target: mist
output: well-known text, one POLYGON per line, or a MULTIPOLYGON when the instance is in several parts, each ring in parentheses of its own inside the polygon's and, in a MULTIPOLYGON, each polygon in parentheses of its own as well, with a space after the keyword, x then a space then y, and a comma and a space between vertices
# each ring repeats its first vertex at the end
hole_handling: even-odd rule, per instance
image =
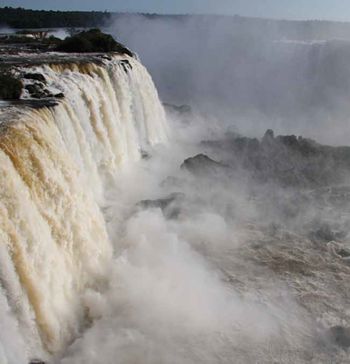
MULTIPOLYGON (((22 121, 3 129, 1 144, 4 204, 4 242, 12 243, 13 231, 19 230, 17 255, 6 246, 0 249, 1 265, 0 310, 4 330, 0 335, 0 360, 6 363, 105 364, 266 364, 347 363, 350 359, 350 290, 350 184, 349 108, 350 84, 350 25, 325 22, 291 22, 215 16, 154 16, 118 15, 107 30, 137 54, 135 58, 122 54, 70 56, 68 64, 62 57, 58 63, 29 66, 26 75, 44 76, 46 86, 62 92, 63 98, 55 107, 11 112, 22 121), (35 293, 29 302, 22 280, 28 279, 35 293), (16 269, 26 264, 25 271, 19 279, 16 269), (156 89, 149 74, 137 58, 147 67, 156 84, 156 89)), ((56 36, 65 37, 66 31, 57 30, 56 36)))
POLYGON ((348 119, 349 79, 349 65, 347 61, 350 48, 350 35, 347 24, 326 22, 296 22, 265 20, 236 17, 204 16, 178 16, 168 17, 126 15, 116 17, 114 25, 109 28, 110 32, 136 52, 152 74, 164 102, 181 105, 186 104, 200 110, 206 115, 210 115, 229 125, 234 125, 244 134, 261 136, 268 127, 282 134, 300 134, 330 144, 346 144, 349 137, 348 119))
POLYGON ((309 139, 276 135, 281 134, 300 134, 328 144, 347 144, 350 130, 348 126, 349 68, 347 60, 350 48, 347 39, 334 40, 337 29, 318 34, 298 32, 298 23, 287 32, 277 23, 265 23, 218 17, 159 17, 120 16, 109 30, 137 53, 152 74, 166 108, 169 130, 168 143, 147 151, 143 160, 123 167, 107 190, 102 208, 114 248, 114 258, 109 270, 109 284, 103 293, 87 292, 85 302, 93 321, 82 337, 76 340, 65 354, 57 358, 58 363, 146 363, 305 363, 346 362, 348 358, 350 313, 343 309, 350 298, 345 283, 349 277, 349 149, 325 147, 309 139))
POLYGON ((349 275, 349 267, 344 259, 338 254, 341 249, 348 249, 348 237, 349 210, 322 201, 331 198, 332 192, 319 186, 285 186, 271 175, 264 183, 255 179, 253 170, 233 163, 232 149, 224 142, 228 140, 236 140, 237 136, 220 123, 214 123, 193 111, 181 112, 169 106, 167 113, 170 133, 168 142, 152 150, 147 158, 133 165, 125 166, 107 190, 103 209, 114 248, 115 256, 109 272, 110 283, 103 294, 86 294, 86 304, 95 322, 69 349, 59 363, 94 363, 101 360, 106 363, 295 363, 326 362, 333 359, 346 360, 348 353, 337 344, 334 328, 348 324, 348 315, 342 308, 347 299, 337 283, 337 274, 349 275), (217 163, 217 167, 200 160, 194 168, 184 166, 185 159, 204 152, 217 163), (337 230, 344 233, 338 242, 323 239, 320 228, 327 221, 331 234, 337 240, 337 230))

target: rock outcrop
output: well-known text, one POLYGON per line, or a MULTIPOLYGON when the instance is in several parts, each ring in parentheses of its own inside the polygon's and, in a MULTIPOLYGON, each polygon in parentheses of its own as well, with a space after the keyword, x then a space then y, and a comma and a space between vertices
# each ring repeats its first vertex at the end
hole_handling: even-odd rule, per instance
POLYGON ((249 171, 253 175, 254 179, 262 183, 274 181, 283 186, 316 187, 320 187, 332 184, 342 183, 348 177, 350 170, 350 147, 335 147, 322 145, 310 139, 307 139, 300 136, 290 135, 284 136, 282 135, 275 137, 272 130, 268 130, 262 139, 242 137, 237 135, 231 135, 227 138, 220 140, 202 142, 202 146, 216 152, 225 154, 227 158, 227 162, 233 170, 239 168, 249 171))

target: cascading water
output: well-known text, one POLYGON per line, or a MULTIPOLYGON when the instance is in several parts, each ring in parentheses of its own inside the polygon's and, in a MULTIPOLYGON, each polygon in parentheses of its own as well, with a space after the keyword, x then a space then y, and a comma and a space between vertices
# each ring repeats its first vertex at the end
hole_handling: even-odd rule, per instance
POLYGON ((4 319, 6 335, 0 334, 0 363, 24 363, 34 357, 45 357, 49 354, 57 353, 73 340, 88 322, 90 314, 84 305, 84 295, 92 291, 101 291, 105 285, 112 250, 99 204, 103 199, 103 188, 110 182, 120 166, 127 161, 136 161, 150 146, 166 140, 167 131, 165 114, 150 76, 139 62, 130 57, 116 55, 99 63, 78 63, 50 64, 32 67, 29 71, 44 74, 48 87, 59 89, 66 97, 55 107, 37 109, 19 109, 7 114, 5 123, 1 124, 0 141, 0 168, 1 174, 0 195, 0 314, 4 319))

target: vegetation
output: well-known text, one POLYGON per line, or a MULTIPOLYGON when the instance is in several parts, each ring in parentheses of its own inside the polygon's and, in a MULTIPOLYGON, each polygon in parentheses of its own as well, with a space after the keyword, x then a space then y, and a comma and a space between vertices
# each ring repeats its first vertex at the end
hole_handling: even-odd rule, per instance
MULTIPOLYGON (((301 40, 318 39, 350 39, 350 23, 325 21, 297 21, 251 18, 236 16, 168 15, 146 14, 138 14, 150 20, 162 19, 182 22, 190 18, 202 19, 205 27, 210 26, 209 19, 215 19, 215 22, 219 19, 222 24, 226 24, 231 27, 234 34, 243 33, 251 34, 256 32, 262 36, 267 37, 273 36, 276 32, 287 39, 297 39, 301 40)), ((85 11, 54 11, 32 10, 21 8, 4 7, 0 9, 0 24, 13 28, 27 28, 31 29, 40 28, 85 28, 98 27, 109 24, 112 20, 117 21, 126 14, 120 13, 99 12, 93 11, 89 12, 85 11)))
POLYGON ((73 37, 68 37, 59 44, 56 49, 57 51, 70 52, 77 52, 81 53, 88 52, 109 52, 114 51, 132 56, 132 54, 126 47, 119 43, 115 41, 111 35, 103 33, 98 29, 90 29, 92 30, 84 31, 72 36, 73 37))
POLYGON ((19 99, 21 95, 23 87, 23 86, 22 82, 13 76, 10 72, 6 71, 2 71, 1 73, 0 71, 0 99, 6 100, 10 100, 19 99))
POLYGON ((63 12, 61 11, 43 11, 29 10, 22 8, 17 8, 5 7, 0 9, 0 24, 6 25, 13 28, 44 28, 77 27, 97 27, 106 24, 110 20, 111 14, 106 12, 98 12, 68 11, 63 12))

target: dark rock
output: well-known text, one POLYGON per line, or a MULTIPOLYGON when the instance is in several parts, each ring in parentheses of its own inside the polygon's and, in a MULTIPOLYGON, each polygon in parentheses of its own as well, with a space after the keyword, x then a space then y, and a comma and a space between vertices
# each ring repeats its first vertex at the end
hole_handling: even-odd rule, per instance
POLYGON ((47 364, 45 362, 39 359, 35 359, 31 360, 29 364, 47 364))
POLYGON ((25 86, 25 89, 29 92, 30 96, 34 98, 39 99, 47 97, 47 93, 45 93, 45 92, 42 85, 37 83, 33 84, 30 84, 25 86))
POLYGON ((223 170, 228 168, 227 166, 219 162, 215 161, 204 154, 199 154, 195 156, 187 159, 186 159, 181 166, 181 169, 185 169, 194 174, 199 174, 199 175, 215 173, 223 170))
POLYGON ((342 326, 333 326, 335 327, 331 327, 328 331, 328 334, 330 338, 331 342, 332 342, 340 347, 344 349, 346 349, 350 347, 350 328, 346 328, 342 326))
POLYGON ((126 73, 128 73, 128 71, 132 70, 132 66, 128 60, 122 60, 119 62, 120 64, 123 68, 126 73))
POLYGON ((47 89, 45 87, 43 83, 35 82, 37 83, 26 85, 25 88, 29 93, 32 98, 36 99, 55 98, 64 98, 64 94, 62 93, 53 94, 47 89))
POLYGON ((191 113, 192 109, 191 110, 191 106, 187 105, 176 105, 168 103, 163 103, 163 104, 168 110, 181 114, 186 114, 191 113))
POLYGON ((218 140, 201 142, 202 147, 209 148, 219 154, 224 152, 225 160, 231 166, 235 169, 240 168, 250 172, 253 178, 260 183, 276 182, 284 187, 307 187, 318 188, 333 184, 339 185, 345 183, 350 175, 350 147, 333 147, 319 144, 313 140, 294 136, 296 135, 280 135, 275 138, 272 130, 267 130, 261 142, 256 139, 233 135, 229 138, 225 137, 218 140))
POLYGON ((9 105, 22 107, 24 106, 29 107, 35 109, 39 109, 47 107, 53 107, 58 105, 57 101, 56 101, 52 99, 21 99, 17 100, 10 100, 5 102, 9 105))
POLYGON ((65 97, 63 93, 59 93, 54 95, 53 96, 53 97, 58 98, 64 98, 65 97))
POLYGON ((1 73, 0 74, 0 99, 7 100, 16 100, 20 98, 22 92, 23 86, 22 82, 12 75, 12 74, 5 72, 1 73))
POLYGON ((144 207, 159 207, 164 208, 168 206, 168 205, 176 200, 180 200, 184 198, 185 196, 183 193, 175 192, 166 197, 161 199, 151 200, 143 200, 138 203, 140 205, 144 207))
POLYGON ((180 211, 180 209, 176 202, 181 202, 184 198, 185 195, 181 193, 174 193, 164 198, 152 200, 143 200, 138 203, 137 206, 143 209, 160 208, 167 218, 175 218, 179 215, 180 211))
POLYGON ((262 142, 269 142, 274 139, 274 134, 273 130, 269 129, 265 132, 263 139, 262 138, 262 142))
POLYGON ((277 141, 285 145, 285 146, 292 147, 298 147, 299 145, 297 137, 294 135, 292 135, 284 136, 281 135, 276 137, 277 141))
POLYGON ((46 83, 46 79, 45 78, 42 74, 38 73, 26 73, 28 74, 24 74, 23 78, 26 79, 35 80, 41 82, 46 83))

